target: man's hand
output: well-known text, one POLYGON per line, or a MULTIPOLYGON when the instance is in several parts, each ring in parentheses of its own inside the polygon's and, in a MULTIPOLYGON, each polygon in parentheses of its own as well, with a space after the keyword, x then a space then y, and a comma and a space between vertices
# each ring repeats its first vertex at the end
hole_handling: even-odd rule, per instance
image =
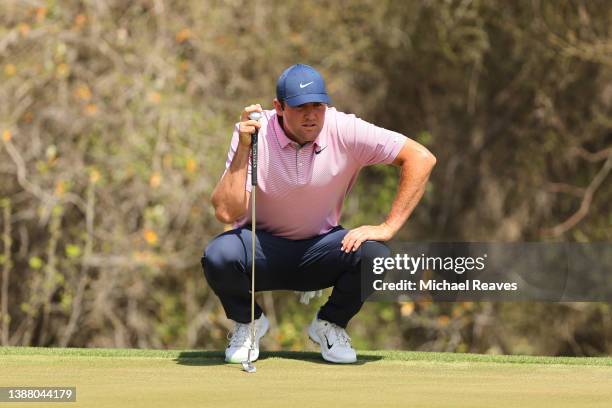
POLYGON ((261 124, 258 122, 260 121, 250 120, 248 116, 252 112, 262 112, 262 108, 260 104, 256 104, 245 107, 242 113, 239 125, 239 136, 240 144, 246 147, 250 147, 251 143, 251 136, 255 131, 256 128, 260 128, 261 124))
POLYGON ((347 253, 356 251, 364 241, 368 240, 381 241, 387 241, 391 239, 395 233, 390 226, 385 223, 375 226, 369 225, 363 226, 350 230, 345 236, 342 242, 342 246, 341 250, 347 253))

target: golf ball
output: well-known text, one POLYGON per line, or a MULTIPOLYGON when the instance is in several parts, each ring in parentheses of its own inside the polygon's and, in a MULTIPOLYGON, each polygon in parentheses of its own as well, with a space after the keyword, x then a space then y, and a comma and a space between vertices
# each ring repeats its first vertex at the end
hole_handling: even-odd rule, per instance
POLYGON ((260 120, 262 116, 262 113, 260 112, 251 112, 249 115, 249 119, 254 120, 260 120))

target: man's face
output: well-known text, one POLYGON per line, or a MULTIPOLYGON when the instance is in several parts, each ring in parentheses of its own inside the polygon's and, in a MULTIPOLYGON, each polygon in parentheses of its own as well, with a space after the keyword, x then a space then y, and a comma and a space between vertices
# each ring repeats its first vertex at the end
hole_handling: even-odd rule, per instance
POLYGON ((283 118, 283 125, 286 135, 292 140, 300 144, 314 141, 321 131, 324 124, 327 105, 323 103, 308 103, 294 107, 290 107, 286 102, 283 109, 280 103, 275 98, 274 103, 277 114, 283 118))

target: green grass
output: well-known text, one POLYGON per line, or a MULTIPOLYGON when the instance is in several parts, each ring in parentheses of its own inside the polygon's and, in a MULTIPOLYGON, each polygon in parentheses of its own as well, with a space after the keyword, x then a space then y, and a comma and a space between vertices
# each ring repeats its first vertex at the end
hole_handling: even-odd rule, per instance
POLYGON ((612 401, 612 358, 586 358, 513 356, 387 351, 359 351, 359 363, 352 365, 337 365, 325 363, 315 352, 262 352, 255 374, 246 374, 236 365, 224 364, 223 352, 167 350, 18 348, 0 348, 0 386, 77 386, 77 402, 67 405, 73 407, 230 407, 243 406, 248 407, 287 406, 291 407, 404 407, 408 406, 429 407, 532 407, 548 406, 563 407, 605 407, 612 401))

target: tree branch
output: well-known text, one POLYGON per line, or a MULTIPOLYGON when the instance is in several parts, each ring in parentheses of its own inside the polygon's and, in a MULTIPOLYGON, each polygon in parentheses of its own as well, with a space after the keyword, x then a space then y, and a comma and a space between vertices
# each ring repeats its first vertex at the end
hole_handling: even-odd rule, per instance
POLYGON ((606 161, 602 167, 585 190, 579 209, 572 215, 563 222, 551 228, 543 229, 542 233, 546 235, 559 236, 572 228, 576 225, 588 214, 593 198, 594 194, 601 185, 612 169, 612 150, 610 150, 606 161))

